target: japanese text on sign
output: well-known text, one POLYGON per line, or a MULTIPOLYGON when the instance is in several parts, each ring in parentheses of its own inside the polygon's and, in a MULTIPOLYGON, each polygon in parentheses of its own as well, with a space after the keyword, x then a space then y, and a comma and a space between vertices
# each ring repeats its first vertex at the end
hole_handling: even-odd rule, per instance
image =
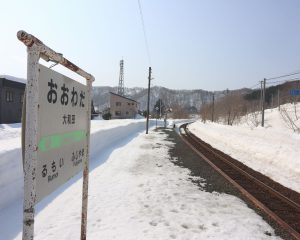
POLYGON ((39 65, 40 72, 39 77, 39 93, 38 149, 37 174, 36 194, 37 196, 37 202, 61 185, 81 170, 86 157, 86 141, 87 131, 86 127, 89 120, 87 114, 88 110, 87 95, 87 87, 71 79, 41 65, 39 65))

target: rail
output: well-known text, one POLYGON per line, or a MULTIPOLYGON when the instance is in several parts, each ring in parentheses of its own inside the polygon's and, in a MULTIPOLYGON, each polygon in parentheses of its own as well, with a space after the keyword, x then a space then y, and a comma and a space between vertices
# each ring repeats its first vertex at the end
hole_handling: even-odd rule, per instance
MULTIPOLYGON (((207 162, 218 172, 237 188, 240 192, 256 206, 261 209, 284 229, 293 237, 296 239, 300 239, 300 207, 299 203, 289 197, 297 194, 298 199, 300 199, 300 194, 290 190, 290 192, 286 194, 282 194, 280 190, 276 189, 254 176, 259 173, 252 174, 253 170, 249 171, 250 168, 246 167, 241 167, 236 164, 235 160, 226 155, 222 156, 219 151, 213 148, 198 138, 189 131, 186 124, 184 124, 179 127, 184 130, 185 134, 181 134, 184 141, 203 159, 207 162)), ((282 185, 281 187, 288 191, 282 185)))

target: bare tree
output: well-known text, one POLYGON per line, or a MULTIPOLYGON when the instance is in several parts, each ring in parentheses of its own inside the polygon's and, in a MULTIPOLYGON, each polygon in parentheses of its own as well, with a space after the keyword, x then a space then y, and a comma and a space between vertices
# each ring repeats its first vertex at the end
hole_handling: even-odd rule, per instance
MULTIPOLYGON (((287 127, 297 133, 300 133, 300 124, 298 123, 297 122, 298 118, 292 116, 294 115, 289 110, 287 107, 281 107, 280 112, 281 115, 287 127)), ((294 105, 295 109, 297 106, 298 105, 294 105)))
POLYGON ((254 127, 258 127, 261 123, 261 112, 257 111, 252 111, 254 112, 250 112, 244 117, 246 118, 246 122, 249 126, 254 127))
POLYGON ((185 111, 184 107, 183 107, 179 104, 174 104, 171 106, 172 110, 173 118, 181 119, 185 119, 189 118, 189 114, 185 111))
POLYGON ((228 125, 232 125, 235 123, 239 122, 240 118, 247 112, 247 106, 245 102, 245 101, 240 94, 236 93, 232 93, 227 95, 222 98, 218 99, 218 100, 215 104, 215 114, 216 120, 217 122, 221 122, 228 125))
POLYGON ((203 105, 202 105, 199 114, 200 112, 201 120, 204 122, 211 120, 213 119, 211 119, 212 111, 212 103, 208 103, 203 105))

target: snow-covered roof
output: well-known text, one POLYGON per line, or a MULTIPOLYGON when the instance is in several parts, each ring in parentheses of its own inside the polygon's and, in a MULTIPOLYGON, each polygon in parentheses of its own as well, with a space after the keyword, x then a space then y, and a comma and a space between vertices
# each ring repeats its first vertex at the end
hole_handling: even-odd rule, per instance
POLYGON ((26 84, 27 83, 27 79, 14 77, 15 76, 5 75, 0 75, 0 78, 5 78, 5 79, 13 81, 22 83, 26 84))
POLYGON ((109 93, 123 98, 127 99, 131 101, 133 101, 137 103, 139 103, 137 101, 132 99, 118 94, 113 92, 109 92, 109 93))

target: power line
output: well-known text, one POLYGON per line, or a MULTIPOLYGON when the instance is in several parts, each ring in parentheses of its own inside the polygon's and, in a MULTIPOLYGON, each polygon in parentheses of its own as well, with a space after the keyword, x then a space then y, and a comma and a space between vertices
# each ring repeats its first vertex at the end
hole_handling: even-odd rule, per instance
POLYGON ((258 83, 254 85, 250 87, 249 88, 251 89, 255 87, 260 85, 260 83, 258 83))
POLYGON ((151 60, 149 48, 147 37, 146 32, 144 20, 143 16, 142 9, 141 5, 140 0, 138 0, 138 2, 140 14, 142 25, 144 37, 146 49, 149 63, 150 67, 151 65, 151 60))
POLYGON ((298 76, 297 78, 289 79, 285 80, 288 81, 299 81, 300 79, 298 76))
POLYGON ((268 82, 268 84, 281 83, 283 83, 291 81, 295 81, 300 80, 300 78, 298 77, 296 78, 294 78, 281 80, 268 82))
POLYGON ((271 81, 267 83, 269 84, 282 83, 284 83, 290 80, 279 80, 277 81, 271 81))
MULTIPOLYGON (((297 78, 290 78, 282 80, 274 81, 270 81, 265 83, 269 85, 275 84, 286 83, 286 82, 295 81, 299 81, 300 79, 299 77, 295 77, 297 78)), ((253 89, 258 86, 260 86, 261 83, 260 82, 250 87, 246 87, 249 89, 253 89)), ((268 80, 267 78, 266 80, 268 80)))
POLYGON ((284 75, 279 76, 266 79, 267 80, 269 80, 267 81, 277 79, 290 76, 298 74, 300 74, 300 71, 298 71, 296 72, 284 75))
POLYGON ((281 80, 279 81, 272 81, 267 83, 268 85, 271 84, 279 84, 284 83, 290 81, 288 80, 281 80))

